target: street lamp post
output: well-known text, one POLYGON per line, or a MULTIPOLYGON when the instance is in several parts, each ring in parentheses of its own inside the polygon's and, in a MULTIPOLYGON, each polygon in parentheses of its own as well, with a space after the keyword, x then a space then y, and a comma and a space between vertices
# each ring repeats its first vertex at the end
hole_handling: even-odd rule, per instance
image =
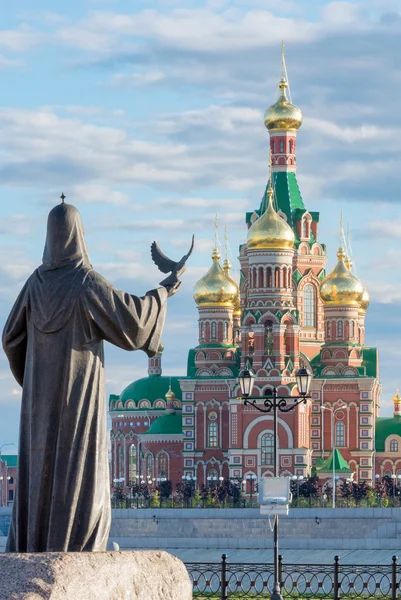
POLYGON ((393 488, 393 495, 392 493, 393 499, 393 508, 395 505, 395 491, 396 475, 393 473, 391 476, 393 488))
POLYGON ((251 474, 246 476, 246 481, 247 479, 250 483, 250 503, 252 509, 253 501, 253 496, 255 480, 257 479, 257 476, 255 474, 251 474))
POLYGON ((335 414, 337 411, 346 409, 348 407, 345 405, 341 406, 336 409, 333 409, 329 407, 321 406, 321 410, 327 410, 331 412, 331 421, 332 443, 332 508, 335 508, 336 504, 336 487, 335 472, 336 474, 335 467, 335 447, 334 426, 334 422, 335 414))
MULTIPOLYGON (((278 477, 278 472, 277 439, 278 435, 277 424, 277 411, 286 413, 292 410, 301 403, 306 404, 307 400, 311 398, 309 392, 312 375, 304 368, 299 369, 296 374, 296 379, 299 396, 279 396, 276 387, 273 388, 271 396, 251 396, 255 379, 255 373, 247 367, 240 372, 238 380, 240 384, 242 397, 245 405, 249 404, 261 412, 266 413, 273 413, 273 431, 274 453, 274 477, 278 477), (292 405, 287 405, 287 400, 293 400, 292 405), (261 401, 263 401, 263 406, 258 405, 261 401)), ((279 578, 278 565, 278 515, 275 513, 274 524, 274 585, 271 600, 282 600, 279 578)))

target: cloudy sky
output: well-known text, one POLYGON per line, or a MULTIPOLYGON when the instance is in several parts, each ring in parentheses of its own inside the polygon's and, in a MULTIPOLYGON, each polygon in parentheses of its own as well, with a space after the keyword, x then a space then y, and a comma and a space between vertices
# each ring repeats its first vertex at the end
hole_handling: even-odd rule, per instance
MULTIPOLYGON (((166 252, 178 257, 187 249, 192 231, 197 235, 197 248, 179 295, 171 300, 165 334, 164 372, 185 375, 187 349, 195 344, 197 312, 192 299, 192 284, 208 269, 215 212, 228 228, 234 265, 238 246, 246 236, 244 213, 258 206, 267 178, 268 136, 263 124, 263 110, 276 99, 280 67, 280 44, 284 37, 292 98, 303 110, 304 122, 297 139, 298 176, 306 207, 321 213, 320 240, 327 244, 330 268, 337 250, 340 211, 350 224, 356 269, 373 296, 367 319, 367 343, 381 349, 382 415, 391 414, 391 397, 401 381, 400 304, 401 225, 399 195, 401 63, 400 56, 401 15, 399 2, 382 0, 346 2, 268 0, 72 0, 56 13, 53 0, 24 1, 3 4, 0 19, 0 182, 1 188, 0 255, 0 319, 3 323, 24 280, 41 260, 47 213, 62 192, 82 211, 92 261, 96 269, 120 288, 140 295, 161 280, 149 257, 149 244, 155 237, 166 252)), ((20 391, 10 375, 4 355, 0 355, 0 444, 17 441, 20 391)), ((146 357, 106 347, 108 392, 119 393, 128 382, 146 373, 146 357)))

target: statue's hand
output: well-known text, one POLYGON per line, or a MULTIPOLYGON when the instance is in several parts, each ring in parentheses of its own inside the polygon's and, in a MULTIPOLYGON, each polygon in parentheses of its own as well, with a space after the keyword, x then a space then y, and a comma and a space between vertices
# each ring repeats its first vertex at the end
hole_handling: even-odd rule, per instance
POLYGON ((177 282, 172 284, 167 284, 164 286, 166 289, 168 293, 168 297, 170 297, 174 295, 178 290, 181 285, 181 281, 177 280, 177 282))

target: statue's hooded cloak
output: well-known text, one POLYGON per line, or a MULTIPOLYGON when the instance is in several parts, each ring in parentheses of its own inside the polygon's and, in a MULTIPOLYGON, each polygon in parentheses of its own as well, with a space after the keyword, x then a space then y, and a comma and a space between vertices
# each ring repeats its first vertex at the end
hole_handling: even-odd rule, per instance
POLYGON ((92 269, 86 247, 81 217, 75 206, 60 204, 49 213, 43 263, 31 276, 23 288, 8 318, 3 334, 3 346, 15 378, 22 387, 19 457, 19 465, 12 519, 6 551, 25 552, 74 551, 102 551, 106 549, 111 517, 109 492, 110 488, 107 445, 103 339, 126 350, 142 349, 151 357, 157 352, 165 318, 167 291, 163 288, 151 291, 142 299, 117 290, 92 269))

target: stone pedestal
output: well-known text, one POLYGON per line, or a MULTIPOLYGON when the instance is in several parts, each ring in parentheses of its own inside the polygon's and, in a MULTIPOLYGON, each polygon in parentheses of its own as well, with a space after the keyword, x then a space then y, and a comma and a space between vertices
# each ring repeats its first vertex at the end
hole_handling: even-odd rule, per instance
POLYGON ((192 586, 184 564, 174 556, 162 551, 127 551, 125 552, 83 553, 4 554, 0 555, 0 600, 192 600, 192 586))

